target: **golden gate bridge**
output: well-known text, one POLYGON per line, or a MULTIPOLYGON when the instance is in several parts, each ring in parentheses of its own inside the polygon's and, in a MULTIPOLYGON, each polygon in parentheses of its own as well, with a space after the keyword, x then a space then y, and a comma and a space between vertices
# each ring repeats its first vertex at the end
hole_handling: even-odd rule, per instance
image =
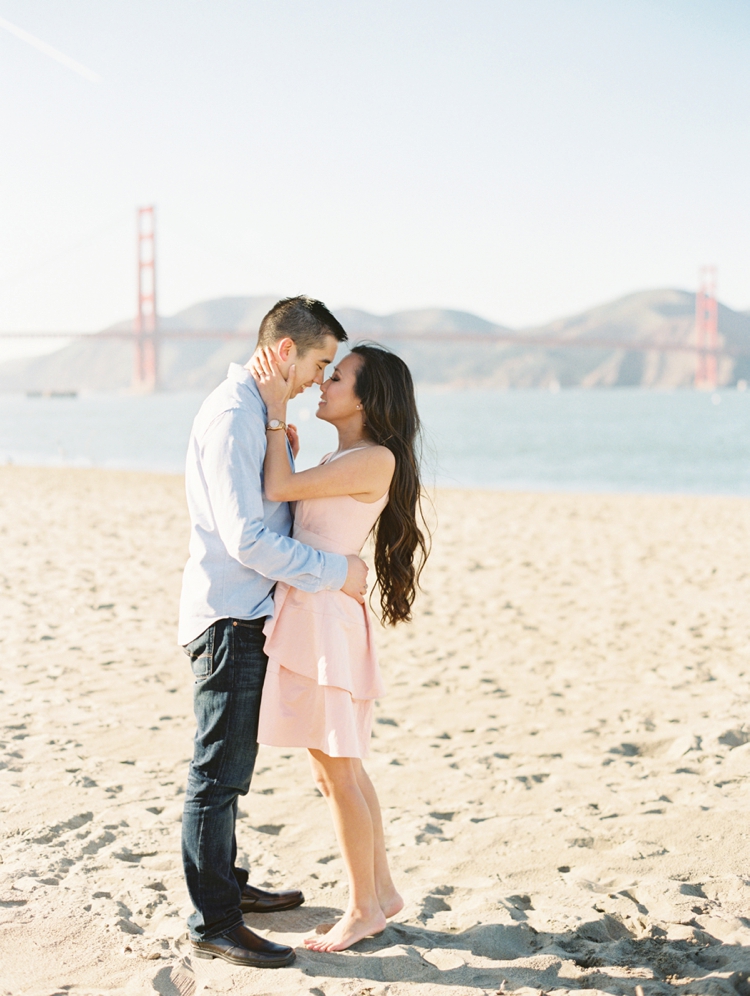
MULTIPOLYGON (((631 352, 680 352, 693 354, 696 359, 694 387, 711 391, 718 386, 718 357, 722 355, 736 356, 750 353, 750 347, 719 343, 716 266, 703 266, 700 271, 700 285, 696 295, 695 334, 693 343, 677 342, 655 338, 630 341, 600 336, 575 339, 553 336, 523 336, 510 332, 469 332, 385 330, 359 331, 368 338, 392 341, 415 341, 428 345, 443 343, 480 343, 484 345, 511 345, 524 348, 585 349, 613 349, 631 352)), ((81 339, 86 338, 126 340, 132 342, 134 350, 132 388, 137 393, 155 392, 159 384, 159 342, 170 339, 217 340, 245 339, 254 347, 255 334, 236 330, 163 328, 159 326, 156 299, 155 207, 137 208, 137 312, 131 329, 108 329, 97 333, 83 333, 74 331, 38 332, 0 332, 0 338, 27 339, 81 339)))

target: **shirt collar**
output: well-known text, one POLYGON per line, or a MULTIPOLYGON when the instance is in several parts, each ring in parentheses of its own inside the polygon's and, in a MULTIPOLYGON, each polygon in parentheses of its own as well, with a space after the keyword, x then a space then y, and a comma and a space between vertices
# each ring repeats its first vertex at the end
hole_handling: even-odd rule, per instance
POLYGON ((261 396, 256 382, 250 371, 246 367, 234 362, 229 365, 227 376, 228 380, 245 385, 257 399, 262 406, 264 413, 267 411, 266 406, 261 396))

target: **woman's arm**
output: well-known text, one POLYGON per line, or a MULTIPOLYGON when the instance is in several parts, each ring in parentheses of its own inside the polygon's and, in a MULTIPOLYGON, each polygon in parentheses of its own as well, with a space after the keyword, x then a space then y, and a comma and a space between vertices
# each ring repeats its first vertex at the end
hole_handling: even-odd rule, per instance
MULTIPOLYGON (((331 462, 298 473, 292 472, 286 449, 285 433, 281 430, 267 430, 267 447, 264 465, 264 488, 267 498, 272 501, 292 501, 307 498, 352 495, 363 501, 375 501, 388 491, 395 467, 395 459, 390 450, 382 446, 369 446, 364 449, 354 451, 331 462)), ((275 409, 273 415, 269 405, 269 418, 283 418, 275 409)))

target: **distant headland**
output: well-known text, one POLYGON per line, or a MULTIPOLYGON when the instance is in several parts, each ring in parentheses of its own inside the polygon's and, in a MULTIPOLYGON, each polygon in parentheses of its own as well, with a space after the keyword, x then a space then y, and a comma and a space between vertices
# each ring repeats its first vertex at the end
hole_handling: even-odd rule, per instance
MULTIPOLYGON (((418 383, 502 388, 611 387, 679 388, 693 386, 696 356, 683 348, 695 344, 695 294, 683 290, 657 289, 638 292, 543 326, 511 330, 468 312, 436 308, 377 315, 353 308, 335 309, 352 341, 370 336, 398 351, 409 364, 418 383), (447 340, 398 339, 396 333, 434 333, 450 336, 447 340), (646 348, 651 341, 669 345, 666 351, 646 348), (554 340, 550 346, 531 341, 554 340)), ((222 298, 201 302, 159 321, 161 329, 196 330, 196 338, 165 339, 160 345, 159 374, 161 390, 210 390, 224 378, 229 361, 244 362, 251 352, 259 322, 276 296, 222 298), (214 329, 247 333, 247 339, 201 339, 197 333, 214 329)), ((0 363, 0 392, 121 392, 129 389, 133 361, 131 344, 125 340, 94 334, 74 341, 50 354, 0 363)), ((750 379, 750 314, 719 305, 719 343, 729 351, 718 358, 718 382, 721 387, 750 379)), ((125 321, 107 331, 131 327, 125 321)))

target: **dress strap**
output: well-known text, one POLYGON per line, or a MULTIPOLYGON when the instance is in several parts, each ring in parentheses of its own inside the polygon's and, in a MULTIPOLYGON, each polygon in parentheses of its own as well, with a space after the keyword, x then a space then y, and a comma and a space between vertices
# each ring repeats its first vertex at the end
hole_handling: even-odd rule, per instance
POLYGON ((322 462, 327 463, 331 462, 339 457, 353 452, 371 447, 367 445, 355 447, 346 450, 332 453, 323 458, 322 462))

